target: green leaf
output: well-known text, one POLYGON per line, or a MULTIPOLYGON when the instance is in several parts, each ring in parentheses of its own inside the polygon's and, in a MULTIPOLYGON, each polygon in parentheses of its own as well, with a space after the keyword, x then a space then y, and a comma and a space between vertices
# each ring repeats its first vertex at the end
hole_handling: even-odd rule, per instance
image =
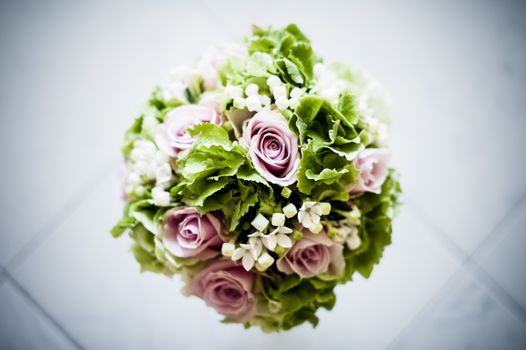
POLYGON ((276 61, 276 66, 283 80, 289 83, 297 86, 301 86, 304 82, 304 78, 297 65, 293 63, 293 62, 286 58, 282 58, 276 61))
POLYGON ((135 218, 126 216, 122 218, 113 226, 113 227, 110 232, 113 237, 116 238, 122 235, 126 230, 126 229, 133 228, 137 224, 137 220, 135 218))
POLYGON ((128 157, 133 147, 134 142, 139 138, 142 130, 143 116, 139 116, 141 117, 136 118, 134 122, 130 128, 126 132, 124 138, 124 144, 121 151, 125 157, 128 157))
POLYGON ((129 210, 129 215, 142 224, 147 230, 156 235, 159 234, 159 223, 155 220, 158 209, 152 202, 151 200, 141 200, 131 204, 129 210))
POLYGON ((131 249, 134 256, 137 261, 140 265, 141 268, 141 272, 149 271, 157 273, 161 273, 165 271, 165 267, 163 263, 156 259, 155 255, 153 255, 147 251, 138 244, 134 244, 131 249))
POLYGON ((341 94, 339 100, 337 109, 351 124, 355 124, 358 120, 359 116, 357 109, 355 98, 349 91, 345 91, 345 92, 341 94))

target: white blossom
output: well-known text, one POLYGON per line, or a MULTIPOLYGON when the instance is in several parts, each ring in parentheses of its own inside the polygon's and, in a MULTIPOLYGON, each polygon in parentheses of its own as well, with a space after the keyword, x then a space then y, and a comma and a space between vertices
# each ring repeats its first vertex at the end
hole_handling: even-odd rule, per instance
POLYGON ((168 183, 171 180, 172 176, 172 171, 171 167, 167 162, 156 168, 156 183, 159 185, 168 183))
POLYGON ((266 80, 267 84, 271 90, 275 87, 281 85, 282 83, 279 77, 274 75, 271 76, 266 80))
POLYGON ((283 213, 273 213, 271 220, 272 225, 277 227, 282 226, 286 225, 285 224, 286 217, 285 216, 283 213))
POLYGON ((322 210, 319 204, 315 202, 308 201, 304 202, 298 213, 298 219, 302 225, 306 228, 310 228, 314 225, 320 223, 320 217, 322 214, 322 210))
POLYGON ((266 252, 264 252, 258 259, 255 265, 257 270, 261 272, 262 272, 268 269, 274 263, 274 259, 271 255, 266 252))
POLYGON ((274 251, 277 246, 287 249, 292 247, 292 241, 289 235, 294 231, 290 228, 283 226, 278 227, 263 238, 263 243, 268 250, 274 251))
POLYGON ((354 250, 358 248, 361 244, 361 240, 358 234, 354 235, 351 235, 346 241, 347 246, 350 250, 354 250))
POLYGON ((246 271, 251 270, 263 251, 263 246, 261 240, 255 237, 250 237, 248 244, 240 244, 240 246, 233 251, 232 258, 233 261, 242 260, 242 265, 246 271))
POLYGON ((327 215, 329 214, 331 210, 331 206, 330 203, 326 202, 320 202, 319 204, 320 206, 322 215, 327 215))
POLYGON ((309 229, 311 232, 316 234, 322 231, 323 227, 324 226, 320 223, 322 222, 318 222, 318 223, 312 225, 309 229))
POLYGON ((236 248, 234 243, 230 243, 224 242, 226 243, 223 243, 221 251, 223 256, 229 257, 233 257, 232 256, 236 248))
POLYGON ((298 212, 296 207, 294 204, 290 203, 283 208, 283 212, 287 218, 290 218, 294 217, 297 213, 298 212))
POLYGON ((250 224, 260 232, 264 232, 267 227, 270 221, 261 214, 259 212, 258 214, 250 224))
POLYGON ((258 95, 259 86, 256 84, 252 84, 254 83, 250 84, 246 87, 245 92, 246 96, 253 96, 258 95))
POLYGON ((315 84, 314 91, 322 97, 327 99, 333 103, 337 103, 339 96, 343 91, 349 87, 347 83, 343 80, 338 78, 335 72, 334 72, 322 63, 317 63, 314 67, 315 84))
POLYGON ((152 195, 153 203, 157 206, 162 206, 160 207, 169 206, 170 202, 170 196, 169 192, 168 192, 163 189, 159 187, 154 187, 152 190, 152 195))
POLYGON ((243 94, 243 91, 241 87, 231 85, 227 85, 225 88, 224 92, 225 96, 229 99, 242 98, 243 94))

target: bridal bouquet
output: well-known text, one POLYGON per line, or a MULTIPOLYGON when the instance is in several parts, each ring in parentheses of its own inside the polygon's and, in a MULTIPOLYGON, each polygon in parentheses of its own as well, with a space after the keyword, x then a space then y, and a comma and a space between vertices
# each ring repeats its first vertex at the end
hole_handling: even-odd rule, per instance
POLYGON ((244 323, 245 327, 259 326, 266 331, 289 329, 306 321, 317 325, 317 308, 331 309, 335 304, 334 288, 351 280, 356 272, 368 278, 391 239, 391 225, 400 189, 394 170, 389 168, 390 153, 387 147, 387 105, 381 87, 364 73, 339 64, 328 65, 313 51, 309 39, 293 24, 281 30, 255 27, 242 44, 227 44, 209 49, 195 65, 175 67, 166 82, 154 90, 148 104, 126 133, 123 149, 126 171, 123 188, 125 203, 123 216, 111 231, 116 238, 125 232, 133 239, 132 251, 142 270, 169 275, 180 274, 185 282, 184 294, 198 296, 224 317, 224 322, 244 323))

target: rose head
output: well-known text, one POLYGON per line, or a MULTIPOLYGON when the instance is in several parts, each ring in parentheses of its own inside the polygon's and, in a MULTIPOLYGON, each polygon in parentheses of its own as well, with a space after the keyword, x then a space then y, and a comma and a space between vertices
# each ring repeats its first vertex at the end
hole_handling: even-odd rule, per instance
POLYGON ((377 194, 381 193, 381 187, 385 180, 388 174, 388 165, 390 154, 388 150, 384 149, 379 149, 372 148, 368 149, 365 149, 360 152, 354 161, 355 166, 360 172, 358 183, 352 187, 351 194, 354 195, 366 192, 371 192, 377 194))
POLYGON ((160 150, 167 155, 171 157, 176 157, 179 152, 184 150, 190 148, 196 139, 196 137, 189 134, 188 129, 196 125, 207 122, 219 125, 221 124, 221 117, 213 109, 206 106, 196 105, 184 105, 173 109, 167 114, 163 123, 159 125, 155 135, 155 141, 160 150))
POLYGON ((223 315, 234 321, 243 322, 250 320, 253 316, 256 310, 255 283, 255 273, 244 271, 243 267, 235 265, 231 260, 227 259, 213 260, 209 265, 195 275, 187 285, 186 290, 189 294, 195 295, 203 299, 207 305, 213 308, 223 315))
POLYGON ((214 214, 208 213, 202 216, 198 212, 196 208, 188 207, 172 208, 164 215, 163 234, 163 243, 167 250, 175 256, 182 258, 193 257, 202 260, 209 259, 219 254, 220 248, 223 241, 220 237, 221 226, 221 222, 214 214))
POLYGON ((304 278, 310 278, 322 273, 327 273, 333 275, 338 275, 342 273, 345 265, 344 259, 342 253, 343 246, 336 243, 328 237, 324 231, 317 234, 313 234, 304 230, 302 239, 296 242, 292 248, 285 255, 278 259, 277 264, 278 270, 287 274, 295 273, 304 278))
POLYGON ((297 138, 289 128, 287 122, 279 112, 271 111, 263 111, 258 113, 244 123, 243 131, 242 142, 247 149, 254 166, 258 172, 270 182, 282 186, 287 186, 296 182, 296 174, 299 166, 300 158, 297 138))

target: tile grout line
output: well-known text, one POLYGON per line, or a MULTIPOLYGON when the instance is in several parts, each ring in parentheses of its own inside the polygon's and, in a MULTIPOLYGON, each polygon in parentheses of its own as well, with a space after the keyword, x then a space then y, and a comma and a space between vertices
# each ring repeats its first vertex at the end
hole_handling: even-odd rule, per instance
POLYGON ((50 324, 78 350, 84 350, 85 348, 63 327, 47 310, 43 308, 23 286, 6 270, 4 272, 6 283, 10 283, 15 288, 16 292, 24 298, 36 312, 42 315, 50 324))
POLYGON ((457 256, 464 255, 460 262, 460 268, 464 269, 474 278, 483 285, 516 317, 526 326, 526 309, 504 288, 487 272, 485 268, 478 263, 476 256, 480 254, 490 241, 493 241, 499 234, 499 228, 507 222, 511 218, 515 216, 526 200, 526 192, 516 200, 506 213, 500 218, 490 231, 476 246, 471 253, 468 254, 453 241, 446 232, 445 232, 428 216, 424 213, 420 207, 415 205, 414 201, 410 200, 412 207, 420 213, 425 223, 431 227, 435 233, 438 233, 449 246, 454 250, 457 256))
POLYGON ((435 234, 438 234, 440 239, 448 246, 455 251, 454 259, 458 259, 460 255, 464 254, 464 258, 460 261, 460 265, 451 275, 443 285, 439 287, 433 295, 388 345, 387 348, 392 348, 412 327, 425 313, 429 311, 430 307, 443 297, 445 292, 458 275, 463 269, 467 272, 496 298, 522 323, 526 326, 526 310, 498 283, 493 278, 484 268, 477 263, 474 257, 498 232, 498 227, 516 212, 526 198, 526 194, 520 197, 497 223, 484 239, 478 244, 471 254, 467 254, 444 232, 435 224, 433 220, 426 215, 409 197, 408 206, 421 214, 425 225, 430 227, 435 234))
POLYGON ((115 159, 112 158, 111 161, 108 161, 91 177, 87 183, 82 186, 80 190, 72 195, 57 212, 34 233, 30 237, 12 258, 7 263, 5 267, 6 272, 13 271, 47 239, 52 234, 54 229, 71 213, 79 207, 87 193, 95 186, 104 180, 108 175, 109 177, 111 167, 115 164, 115 159))
POLYGON ((452 272, 448 278, 435 292, 427 301, 423 307, 409 320, 403 328, 389 343, 386 347, 386 349, 390 349, 394 347, 404 336, 408 334, 415 324, 430 310, 431 306, 435 304, 440 300, 445 297, 445 292, 453 282, 455 280, 456 276, 460 274, 461 269, 460 267, 452 272))

